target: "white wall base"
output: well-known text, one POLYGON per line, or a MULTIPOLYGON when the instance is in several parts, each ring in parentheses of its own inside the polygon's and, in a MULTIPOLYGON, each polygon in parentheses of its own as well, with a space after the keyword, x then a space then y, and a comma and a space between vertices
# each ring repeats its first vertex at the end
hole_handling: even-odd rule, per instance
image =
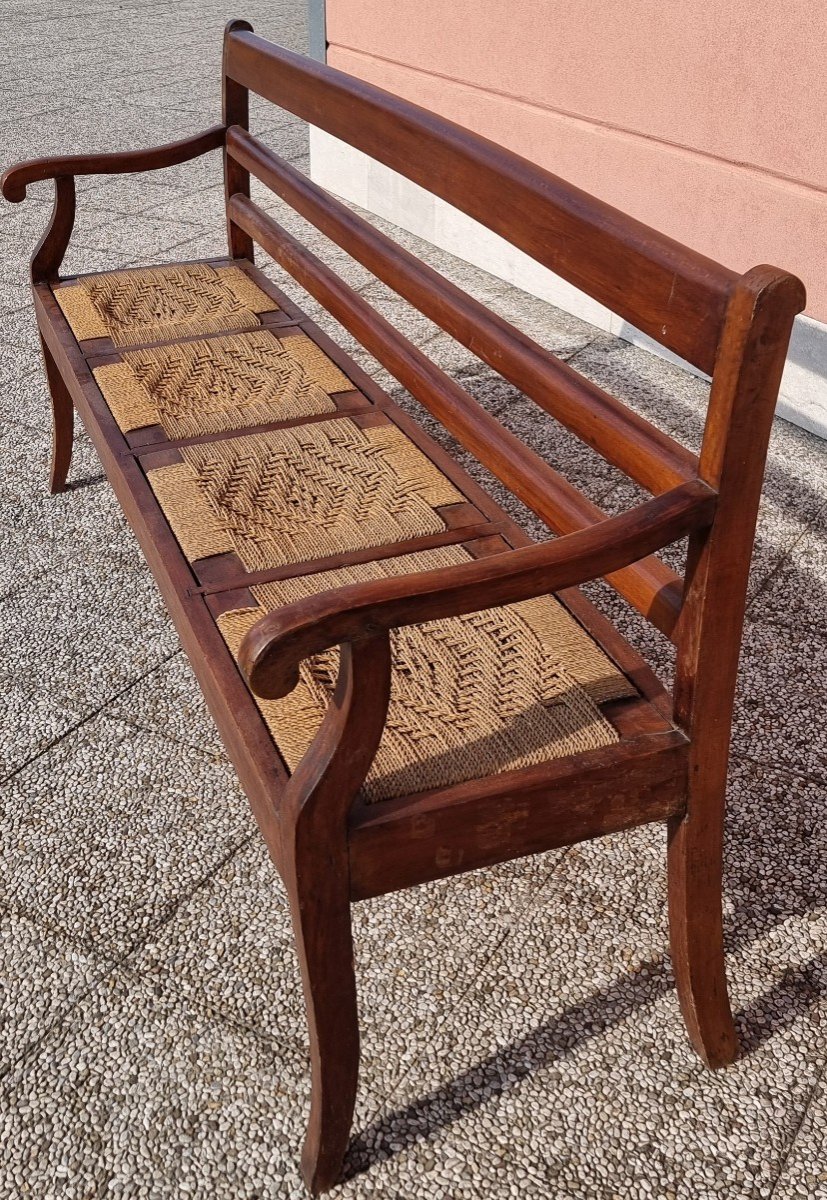
MULTIPOLYGON (((592 324, 683 366, 697 375, 698 371, 600 304, 468 216, 402 176, 321 130, 310 128, 311 174, 317 184, 451 253, 592 324)), ((796 320, 777 410, 778 415, 827 439, 827 325, 802 316, 796 320)))

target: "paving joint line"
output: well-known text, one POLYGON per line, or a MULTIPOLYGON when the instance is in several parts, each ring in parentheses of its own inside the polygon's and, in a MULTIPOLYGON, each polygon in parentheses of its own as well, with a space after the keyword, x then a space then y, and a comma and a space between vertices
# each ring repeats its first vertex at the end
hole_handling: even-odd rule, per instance
MULTIPOLYGON (((90 951, 93 958, 101 963, 101 973, 94 981, 80 991, 61 1013, 48 1026, 39 1037, 25 1047, 14 1062, 7 1065, 5 1070, 0 1071, 0 1083, 14 1073, 26 1071, 31 1060, 52 1035, 66 1026, 77 1007, 120 968, 125 969, 132 979, 138 981, 140 977, 137 971, 125 966, 126 960, 145 944, 147 940, 171 921, 182 906, 257 835, 252 831, 220 858, 207 873, 201 877, 189 892, 182 894, 175 903, 171 904, 162 919, 148 929, 143 937, 136 939, 125 951, 97 960, 95 949, 81 939, 74 938, 63 931, 57 931, 65 941, 79 949, 90 951)), ((40 923, 22 908, 18 913, 40 929, 40 923)))
MULTIPOLYGON (((101 214, 103 218, 100 223, 95 223, 86 233, 94 234, 101 228, 110 224, 109 217, 120 217, 126 220, 132 220, 137 217, 149 217, 153 220, 163 222, 165 218, 153 217, 151 207, 161 207, 171 203, 172 198, 152 204, 147 208, 131 211, 124 211, 115 207, 99 208, 87 208, 85 212, 101 214)), ((193 229, 204 230, 210 227, 197 224, 184 218, 175 218, 175 223, 182 225, 190 225, 193 229)), ((85 246, 73 239, 70 245, 91 250, 102 249, 101 247, 85 246)))
POLYGON ((768 589, 771 582, 790 558, 795 548, 811 531, 809 525, 801 530, 797 537, 783 550, 773 566, 759 584, 752 598, 747 601, 746 612, 750 613, 755 603, 768 589))
POLYGON ((780 1185, 793 1152, 797 1143, 807 1117, 813 1105, 817 1093, 823 1081, 827 1075, 827 1060, 825 1059, 814 1083, 800 1117, 797 1122, 786 1151, 779 1165, 779 1168, 767 1200, 773 1200, 780 1185))
POLYGON ((228 756, 225 752, 217 753, 213 750, 180 737, 162 728, 144 723, 137 719, 117 713, 112 715, 139 732, 152 734, 163 738, 187 749, 195 751, 214 760, 220 761, 232 765, 228 756))
POLYGON ((587 341, 585 345, 575 350, 567 357, 563 360, 569 365, 581 354, 586 352, 591 347, 602 340, 606 340, 611 335, 602 335, 598 331, 594 336, 587 341))
MULTIPOLYGON (((776 630, 791 631, 791 626, 777 617, 772 615, 766 615, 759 621, 752 620, 751 625, 755 626, 759 625, 768 626, 776 630)), ((808 636, 814 635, 825 641, 825 635, 821 628, 814 622, 812 627, 807 629, 808 636)))
MULTIPOLYGON (((212 1021, 218 1021, 236 1031, 257 1038, 275 1049, 284 1044, 284 1039, 275 1035, 270 1031, 243 1019, 218 1003, 213 1003, 204 998, 203 992, 195 990, 186 996, 186 1002, 189 1009, 212 1021)), ((143 978, 137 969, 125 961, 119 966, 134 982, 141 982, 143 978)), ((158 968, 168 986, 175 987, 175 975, 167 968, 162 966, 158 968)), ((300 985, 300 973, 298 968, 295 973, 296 982, 300 985)))
POLYGON ((152 674, 160 667, 177 655, 181 650, 180 646, 145 671, 131 679, 123 688, 109 696, 98 706, 72 726, 29 758, 15 768, 11 773, 0 778, 0 782, 6 784, 12 781, 25 770, 77 731, 98 717, 113 701, 121 698, 134 687, 152 674))
POLYGON ((810 774, 784 763, 779 763, 777 758, 770 761, 759 759, 738 750, 734 743, 731 757, 744 763, 781 774, 788 774, 805 782, 821 787, 825 786, 825 777, 815 774, 810 774))

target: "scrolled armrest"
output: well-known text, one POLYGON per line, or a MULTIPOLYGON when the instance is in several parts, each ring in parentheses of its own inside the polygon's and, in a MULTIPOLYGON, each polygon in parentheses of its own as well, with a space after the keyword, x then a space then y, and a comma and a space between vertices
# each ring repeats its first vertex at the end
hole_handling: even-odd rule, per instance
POLYGON ((716 493, 702 482, 692 480, 625 513, 559 539, 456 566, 353 585, 320 593, 265 616, 247 633, 240 650, 239 662, 254 693, 267 699, 285 696, 297 685, 300 661, 339 643, 353 643, 392 628, 450 617, 556 592, 614 572, 711 523, 717 498, 716 493))
POLYGON ((7 169, 0 180, 0 188, 5 199, 13 203, 19 203, 25 199, 27 186, 31 183, 51 179, 99 174, 119 174, 164 168, 188 161, 223 145, 225 137, 225 126, 216 125, 199 134, 160 146, 127 152, 92 155, 74 155, 38 158, 18 163, 7 169))

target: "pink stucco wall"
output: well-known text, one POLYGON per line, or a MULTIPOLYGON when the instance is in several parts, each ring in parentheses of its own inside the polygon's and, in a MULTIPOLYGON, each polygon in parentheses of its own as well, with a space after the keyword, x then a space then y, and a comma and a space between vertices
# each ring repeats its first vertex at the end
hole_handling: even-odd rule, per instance
POLYGON ((503 143, 628 212, 740 271, 765 260, 794 271, 806 282, 811 317, 827 322, 827 137, 825 133, 827 6, 794 0, 780 7, 761 0, 688 0, 680 4, 654 0, 566 0, 398 0, 381 4, 364 0, 327 0, 328 62, 430 108, 503 143))

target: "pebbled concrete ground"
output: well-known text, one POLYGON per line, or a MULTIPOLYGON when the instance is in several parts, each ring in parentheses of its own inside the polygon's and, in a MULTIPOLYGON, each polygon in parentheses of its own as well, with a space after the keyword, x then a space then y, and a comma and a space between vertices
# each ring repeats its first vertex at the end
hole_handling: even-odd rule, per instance
MULTIPOLYGON (((302 1195, 297 1169, 308 1083, 303 1012, 285 899, 146 568, 83 432, 78 435, 69 493, 47 497, 48 407, 26 287, 26 260, 48 217, 49 186, 37 187, 25 205, 0 207, 0 496, 1 776, 0 833, 0 1198, 270 1198, 302 1195)), ((728 966, 744 1055, 730 1070, 709 1074, 683 1037, 667 956, 663 831, 650 828, 362 904, 354 912, 365 1062, 343 1197, 574 1197, 584 1200, 827 1197, 827 1000, 825 677, 827 673, 827 446, 780 421, 774 431, 750 594, 730 791, 725 890, 728 966)), ((229 16, 248 16, 262 33, 298 50, 307 44, 303 0, 251 0, 242 11, 223 0, 5 0, 0 98, 0 166, 27 155, 154 144, 195 131, 217 118, 221 26, 229 16)), ((220 159, 217 155, 154 176, 82 181, 69 269, 86 270, 223 253, 220 159)), ((696 445, 706 396, 703 383, 403 234, 399 239, 663 427, 696 445)), ((635 500, 635 489, 289 213, 285 218, 494 412, 612 511, 635 500)), ((306 133, 296 120, 256 103, 253 126, 296 165, 307 166, 306 133)), ((591 590, 666 677, 671 669, 668 647, 601 587, 591 590)))

